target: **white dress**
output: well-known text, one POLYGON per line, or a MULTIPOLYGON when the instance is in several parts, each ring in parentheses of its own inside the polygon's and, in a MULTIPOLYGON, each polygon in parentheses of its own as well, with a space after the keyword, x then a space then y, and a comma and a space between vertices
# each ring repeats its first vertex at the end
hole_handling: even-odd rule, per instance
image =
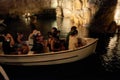
POLYGON ((70 34, 69 39, 69 49, 72 50, 76 49, 78 47, 76 46, 78 43, 78 36, 71 36, 70 34))

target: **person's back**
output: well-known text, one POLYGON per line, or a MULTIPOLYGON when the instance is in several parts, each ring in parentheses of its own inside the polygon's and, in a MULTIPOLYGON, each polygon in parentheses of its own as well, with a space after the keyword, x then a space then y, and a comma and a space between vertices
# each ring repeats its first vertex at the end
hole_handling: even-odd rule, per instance
POLYGON ((67 48, 72 49, 73 49, 77 48, 78 44, 77 46, 78 42, 77 36, 69 36, 69 47, 67 48))
POLYGON ((66 39, 66 46, 65 44, 66 49, 68 49, 69 43, 69 37, 73 31, 77 29, 77 27, 76 26, 72 26, 70 32, 67 34, 66 39))
POLYGON ((79 31, 75 30, 70 34, 69 39, 69 49, 73 49, 72 50, 78 47, 78 39, 77 34, 78 36, 78 32, 79 31))

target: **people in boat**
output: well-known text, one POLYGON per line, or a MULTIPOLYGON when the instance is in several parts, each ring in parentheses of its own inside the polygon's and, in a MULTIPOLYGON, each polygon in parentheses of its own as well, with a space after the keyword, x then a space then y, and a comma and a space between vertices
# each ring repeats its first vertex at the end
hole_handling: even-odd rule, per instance
POLYGON ((83 39, 85 38, 79 37, 78 38, 78 47, 79 47, 83 46, 87 44, 87 40, 83 39))
POLYGON ((51 32, 53 34, 57 34, 58 31, 56 27, 52 27, 51 32))
POLYGON ((52 27, 51 32, 48 32, 48 43, 49 51, 56 51, 65 50, 65 44, 63 40, 60 40, 59 36, 60 38, 60 31, 59 29, 58 31, 56 27, 52 27))
POLYGON ((42 44, 43 47, 42 52, 46 52, 44 53, 49 52, 49 50, 47 44, 47 39, 46 41, 43 35, 38 35, 37 38, 38 43, 41 44, 42 44))
MULTIPOLYGON (((43 53, 44 52, 44 48, 46 43, 45 44, 44 38, 40 31, 39 31, 35 29, 36 30, 32 30, 34 31, 29 35, 29 39, 32 39, 33 40, 32 44, 33 42, 33 45, 31 49, 31 51, 34 51, 36 53, 43 53)), ((31 43, 31 42, 30 41, 30 43, 31 43)))
POLYGON ((75 30, 71 32, 69 38, 69 44, 68 49, 72 49, 72 50, 77 48, 78 46, 78 32, 79 31, 75 30))
POLYGON ((29 50, 29 48, 24 38, 24 34, 20 32, 19 33, 18 31, 17 36, 15 40, 16 46, 16 50, 17 54, 27 54, 29 50))
POLYGON ((61 39, 60 42, 61 50, 66 50, 65 43, 66 45, 66 41, 63 39, 61 39))
POLYGON ((15 42, 12 35, 8 32, 7 32, 5 33, 2 35, 1 34, 2 40, 2 47, 4 54, 11 54, 15 52, 15 46, 14 48, 15 42))
POLYGON ((51 45, 50 48, 51 46, 51 51, 55 51, 53 52, 57 51, 60 51, 61 50, 61 46, 59 37, 58 36, 53 34, 52 37, 50 44, 51 45))
POLYGON ((79 47, 83 46, 88 42, 86 40, 80 37, 78 37, 78 32, 79 31, 75 30, 71 32, 69 38, 69 49, 72 50, 73 50, 79 47))
POLYGON ((49 49, 50 52, 51 50, 51 46, 52 36, 52 32, 48 32, 47 36, 48 34, 47 45, 49 49))
POLYGON ((69 43, 69 37, 71 33, 77 29, 77 27, 76 26, 72 26, 70 31, 69 32, 66 37, 66 46, 65 44, 66 49, 68 49, 69 43))
POLYGON ((31 50, 32 47, 35 41, 35 38, 37 34, 41 34, 41 32, 36 29, 34 29, 30 34, 28 37, 28 41, 29 49, 31 50))
POLYGON ((26 43, 22 43, 22 45, 21 46, 17 48, 17 53, 18 55, 23 54, 27 54, 29 52, 29 48, 27 44, 26 43))
POLYGON ((32 49, 30 50, 32 50, 36 53, 42 53, 47 52, 47 41, 45 40, 43 35, 39 35, 39 33, 36 37, 36 40, 34 44, 32 49))

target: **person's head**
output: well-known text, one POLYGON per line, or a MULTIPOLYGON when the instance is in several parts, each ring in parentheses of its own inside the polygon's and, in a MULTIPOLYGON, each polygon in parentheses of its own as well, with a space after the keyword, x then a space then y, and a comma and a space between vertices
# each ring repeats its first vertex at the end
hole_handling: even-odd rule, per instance
POLYGON ((52 37, 52 33, 50 32, 48 32, 47 36, 48 34, 48 38, 51 38, 52 37))
POLYGON ((5 36, 9 38, 12 36, 9 32, 5 32, 4 35, 5 36))
POLYGON ((57 28, 56 27, 52 27, 51 31, 52 33, 57 32, 57 28))
POLYGON ((18 32, 17 35, 18 36, 22 38, 23 37, 23 33, 22 32, 18 32))
POLYGON ((70 35, 74 36, 78 34, 78 32, 79 31, 75 30, 73 31, 72 31, 70 35))
POLYGON ((71 29, 71 31, 76 30, 78 28, 76 26, 72 26, 71 29))
POLYGON ((37 35, 36 38, 36 40, 41 41, 45 40, 44 39, 43 35, 37 35))

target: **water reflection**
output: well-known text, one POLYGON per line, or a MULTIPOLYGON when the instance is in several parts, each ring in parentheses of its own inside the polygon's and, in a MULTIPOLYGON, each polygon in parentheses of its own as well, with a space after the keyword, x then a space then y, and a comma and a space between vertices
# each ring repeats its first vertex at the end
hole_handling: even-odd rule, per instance
POLYGON ((119 43, 120 39, 119 36, 120 38, 120 34, 116 34, 112 37, 110 37, 110 41, 109 41, 107 46, 106 47, 106 54, 102 55, 101 58, 102 64, 105 70, 111 72, 119 72, 120 70, 120 49, 119 51, 120 47, 120 41, 119 43))
MULTIPOLYGON (((69 18, 58 18, 56 19, 37 19, 37 25, 39 26, 35 27, 42 32, 41 33, 47 38, 47 32, 49 32, 52 27, 55 27, 62 32, 59 33, 61 33, 60 36, 62 37, 66 37, 67 34, 70 30, 71 26, 73 26, 73 24, 69 18)), ((27 38, 31 31, 30 22, 29 18, 28 20, 25 18, 20 19, 22 20, 14 21, 15 20, 12 21, 11 19, 9 23, 7 23, 7 26, 6 30, 10 32, 14 35, 14 33, 21 32, 22 32, 27 35, 26 36, 27 38)), ((80 34, 78 35, 82 36, 86 36, 86 31, 87 33, 86 28, 87 27, 79 27, 78 29, 80 34)))
POLYGON ((120 72, 120 40, 119 36, 120 38, 120 33, 116 31, 116 32, 113 36, 109 36, 109 34, 105 33, 97 34, 99 33, 94 33, 88 34, 93 37, 97 37, 99 39, 98 42, 96 49, 96 54, 99 55, 100 61, 101 61, 101 65, 103 66, 105 71, 112 72, 117 72, 115 71, 120 72))

